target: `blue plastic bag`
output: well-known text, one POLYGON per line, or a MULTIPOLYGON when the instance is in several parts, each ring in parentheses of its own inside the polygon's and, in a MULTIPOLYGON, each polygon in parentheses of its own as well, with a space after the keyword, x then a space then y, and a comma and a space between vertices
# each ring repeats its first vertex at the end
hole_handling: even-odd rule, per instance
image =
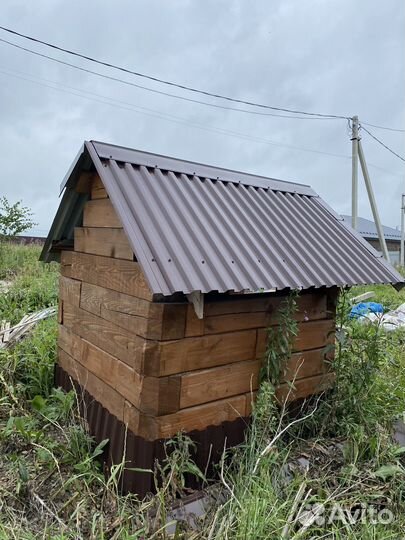
POLYGON ((364 302, 354 305, 352 308, 349 315, 349 318, 360 318, 370 313, 383 313, 384 311, 382 304, 374 302, 364 302))

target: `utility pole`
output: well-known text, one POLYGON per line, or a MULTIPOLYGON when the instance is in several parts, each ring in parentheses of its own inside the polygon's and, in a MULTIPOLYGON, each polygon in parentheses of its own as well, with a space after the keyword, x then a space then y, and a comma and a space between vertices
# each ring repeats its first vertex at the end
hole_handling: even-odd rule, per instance
POLYGON ((357 230, 358 224, 358 158, 359 138, 358 133, 359 129, 359 125, 358 116, 353 116, 352 121, 352 138, 351 136, 352 144, 352 225, 353 229, 357 230))
POLYGON ((361 167, 371 207, 380 242, 380 247, 384 257, 388 262, 390 261, 387 247, 384 234, 381 223, 374 194, 365 158, 360 140, 358 140, 358 156, 360 160, 361 167))
POLYGON ((403 267, 405 266, 405 257, 404 253, 405 249, 404 243, 405 245, 405 194, 402 194, 401 199, 401 235, 400 256, 400 266, 403 267))

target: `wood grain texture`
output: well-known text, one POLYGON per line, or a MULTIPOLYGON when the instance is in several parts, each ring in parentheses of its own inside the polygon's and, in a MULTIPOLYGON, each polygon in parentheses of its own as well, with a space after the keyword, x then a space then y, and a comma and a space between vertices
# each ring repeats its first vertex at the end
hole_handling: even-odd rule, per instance
POLYGON ((108 195, 105 189, 100 177, 99 178, 98 174, 94 174, 92 181, 91 190, 91 199, 99 199, 108 198, 108 195))
POLYGON ((114 356, 131 367, 139 373, 142 373, 145 343, 144 339, 119 327, 114 324, 88 312, 80 308, 71 305, 64 302, 63 307, 63 324, 73 333, 81 337, 92 344, 114 356))
MULTIPOLYGON (((181 380, 180 409, 248 392, 258 390, 259 377, 262 361, 256 358, 256 360, 240 362, 214 368, 186 373, 179 376, 181 380)), ((293 354, 287 364, 285 372, 281 377, 281 381, 304 378, 325 373, 329 370, 330 366, 324 359, 325 352, 323 348, 293 354)))
MULTIPOLYGON (((150 335, 148 329, 153 326, 153 319, 149 318, 151 303, 146 300, 91 284, 83 282, 82 287, 80 303, 81 308, 140 336, 158 339, 161 333, 150 335)), ((160 311, 160 328, 162 323, 162 316, 163 308, 160 311)))
POLYGON ((86 369, 79 363, 77 362, 63 350, 59 348, 58 353, 58 363, 67 373, 93 396, 98 401, 105 406, 108 404, 108 410, 120 420, 124 420, 124 405, 125 399, 111 387, 86 369))
POLYGON ((132 261, 134 256, 126 235, 123 229, 100 227, 102 228, 88 227, 76 227, 74 233, 74 251, 78 252, 132 261))
POLYGON ((171 437, 180 431, 202 430, 211 425, 218 425, 226 421, 231 421, 239 417, 244 417, 246 412, 246 395, 238 396, 190 408, 174 413, 161 416, 155 416, 142 413, 138 409, 112 388, 82 366, 66 353, 63 349, 59 348, 58 353, 58 363, 66 372, 114 415, 125 423, 136 434, 148 440, 155 440, 159 438, 167 438, 171 437))
MULTIPOLYGON (((186 327, 186 336, 192 336, 228 332, 253 328, 264 328, 277 323, 277 312, 285 300, 285 297, 267 296, 257 296, 253 298, 249 295, 242 297, 231 295, 221 300, 206 303, 204 307, 204 319, 198 319, 192 305, 188 307, 186 327)), ((304 294, 297 299, 297 311, 293 317, 298 321, 307 321, 323 319, 327 316, 327 293, 304 294)))
POLYGON ((328 373, 302 379, 295 381, 293 387, 286 383, 279 386, 276 391, 277 400, 281 403, 290 402, 302 398, 306 398, 313 395, 319 394, 332 386, 335 379, 334 373, 328 373))
MULTIPOLYGON (((70 331, 66 326, 59 326, 58 346, 85 368, 114 389, 141 412, 158 416, 178 411, 180 398, 180 378, 175 376, 160 378, 142 376, 129 366, 115 357, 70 331)), ((108 407, 108 403, 103 403, 104 406, 108 407)))
POLYGON ((218 425, 224 422, 234 420, 237 418, 245 416, 246 408, 246 395, 241 395, 207 404, 197 406, 188 408, 173 414, 157 417, 155 425, 150 425, 147 418, 141 416, 140 427, 140 435, 150 439, 171 437, 180 431, 188 432, 195 430, 202 430, 211 425, 218 425))
POLYGON ((95 285, 127 294, 140 298, 152 301, 153 297, 138 262, 80 253, 70 252, 70 277, 95 285))
POLYGON ((122 224, 109 198, 99 198, 101 199, 89 200, 85 205, 83 215, 83 227, 94 227, 101 228, 105 227, 110 228, 122 228, 122 224))
POLYGON ((206 403, 248 392, 250 388, 257 389, 258 385, 258 377, 261 363, 257 360, 234 363, 216 368, 196 371, 181 375, 181 383, 180 408, 182 409, 199 404, 206 403))
MULTIPOLYGON (((296 352, 325 347, 329 344, 334 344, 335 321, 332 319, 326 319, 324 320, 304 322, 298 325, 298 333, 293 346, 293 350, 296 352)), ((265 353, 267 341, 267 329, 258 329, 258 335, 256 353, 256 358, 263 358, 265 353)))
MULTIPOLYGON (((115 390, 138 408, 142 408, 142 399, 141 401, 143 377, 129 366, 118 359, 68 330, 65 326, 60 326, 58 336, 58 345, 63 350, 72 358, 82 365, 86 369, 92 373, 115 390)), ((108 404, 103 403, 106 407, 108 404)))
POLYGON ((72 262, 73 254, 72 256, 73 251, 62 251, 61 254, 60 267, 60 271, 61 275, 70 278, 72 277, 72 262))
POLYGON ((80 307, 85 310, 143 337, 155 340, 171 340, 184 338, 186 309, 186 304, 168 303, 153 303, 147 300, 88 283, 83 282, 81 292, 80 307))
POLYGON ((75 187, 75 191, 79 193, 89 193, 91 189, 91 187, 95 174, 93 171, 82 171, 80 174, 75 187))
POLYGON ((81 287, 81 282, 65 276, 61 275, 59 279, 59 299, 76 306, 79 306, 80 301, 81 287))
POLYGON ((145 374, 157 376, 162 376, 181 373, 187 371, 201 369, 255 358, 256 334, 255 329, 227 334, 204 336, 163 342, 153 341, 147 342, 144 363, 145 374))

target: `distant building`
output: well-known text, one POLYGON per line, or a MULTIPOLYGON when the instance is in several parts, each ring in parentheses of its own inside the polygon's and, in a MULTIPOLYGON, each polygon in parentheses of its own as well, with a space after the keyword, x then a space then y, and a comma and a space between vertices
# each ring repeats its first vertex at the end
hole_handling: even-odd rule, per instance
MULTIPOLYGON (((383 226, 384 234, 391 262, 394 264, 399 264, 400 260, 401 231, 397 229, 386 226, 383 226)), ((374 221, 359 217, 358 218, 358 225, 357 230, 376 250, 382 252, 376 226, 374 221)), ((352 217, 348 215, 342 215, 345 222, 351 225, 352 217)))

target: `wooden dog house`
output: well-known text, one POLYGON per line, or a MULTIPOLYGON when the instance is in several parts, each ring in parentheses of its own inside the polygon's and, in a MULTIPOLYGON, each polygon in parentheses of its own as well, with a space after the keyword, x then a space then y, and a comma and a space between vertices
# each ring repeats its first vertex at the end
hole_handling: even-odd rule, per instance
MULTIPOLYGON (((219 458, 225 444, 232 445, 242 442, 266 345, 266 329, 277 322, 278 307, 291 289, 299 289, 297 318, 299 331, 285 377, 277 391, 280 400, 286 399, 290 387, 285 381, 297 376, 289 399, 304 398, 329 386, 332 376, 325 361, 325 347, 334 342, 335 310, 338 287, 369 283, 401 283, 403 278, 351 229, 307 186, 235 172, 95 142, 85 143, 62 185, 64 194, 41 257, 44 261, 61 260, 57 383, 68 390, 73 385, 83 394, 82 411, 96 440, 109 439, 106 455, 107 463, 120 462, 124 453, 130 467, 153 469, 155 459, 162 459, 164 441, 183 430, 197 442, 196 460, 202 469, 219 458)), ((152 474, 129 471, 123 478, 124 488, 144 494, 153 488, 152 474)))

